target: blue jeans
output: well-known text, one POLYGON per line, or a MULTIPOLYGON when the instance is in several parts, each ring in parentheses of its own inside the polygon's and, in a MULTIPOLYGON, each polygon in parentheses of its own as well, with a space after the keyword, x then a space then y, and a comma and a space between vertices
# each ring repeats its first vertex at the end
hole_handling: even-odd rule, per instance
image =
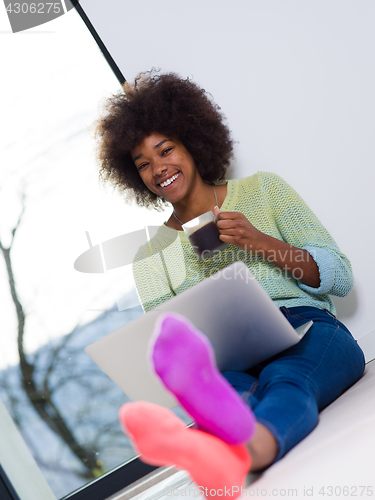
POLYGON ((282 308, 280 309, 294 328, 312 319, 314 324, 299 343, 261 364, 245 372, 228 371, 223 373, 225 377, 251 407, 258 422, 268 428, 277 440, 279 449, 276 461, 280 458, 314 429, 318 422, 318 413, 361 377, 365 364, 363 353, 347 328, 330 313, 313 307, 304 307, 282 308))

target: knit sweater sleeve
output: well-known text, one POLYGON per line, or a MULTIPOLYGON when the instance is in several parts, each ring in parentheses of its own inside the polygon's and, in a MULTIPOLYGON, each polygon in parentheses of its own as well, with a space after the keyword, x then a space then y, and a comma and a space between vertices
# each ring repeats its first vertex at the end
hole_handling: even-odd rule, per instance
POLYGON ((315 294, 328 294, 340 296, 344 296, 349 293, 353 285, 353 276, 351 266, 347 257, 342 253, 329 233, 319 220, 302 199, 285 181, 275 174, 261 173, 260 178, 263 194, 271 216, 276 222, 279 233, 284 241, 298 248, 307 250, 318 265, 320 276, 320 284, 319 288, 310 287, 298 281, 300 288, 307 292, 315 294))

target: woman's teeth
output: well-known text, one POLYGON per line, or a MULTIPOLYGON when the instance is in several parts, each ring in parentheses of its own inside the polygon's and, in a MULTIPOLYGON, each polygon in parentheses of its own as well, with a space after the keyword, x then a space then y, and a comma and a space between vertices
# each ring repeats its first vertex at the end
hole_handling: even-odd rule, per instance
POLYGON ((160 186, 164 188, 165 187, 166 187, 176 180, 179 174, 175 174, 175 175, 165 181, 166 182, 160 183, 160 186))

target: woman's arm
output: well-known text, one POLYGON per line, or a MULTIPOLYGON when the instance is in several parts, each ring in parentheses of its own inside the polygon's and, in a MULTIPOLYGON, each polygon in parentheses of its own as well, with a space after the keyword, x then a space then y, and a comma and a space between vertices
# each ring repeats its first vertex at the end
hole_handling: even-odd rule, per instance
POLYGON ((267 218, 271 219, 277 232, 273 233, 276 238, 263 233, 253 226, 243 214, 235 212, 222 212, 216 217, 222 240, 232 243, 241 249, 256 253, 265 259, 286 270, 297 279, 300 287, 306 291, 318 294, 324 294, 328 293, 344 297, 351 290, 353 283, 353 278, 350 264, 346 256, 341 253, 335 241, 302 199, 285 181, 275 174, 261 172, 257 174, 259 181, 259 190, 256 196, 260 196, 259 203, 267 208, 267 218))
POLYGON ((285 242, 261 232, 254 227, 242 213, 236 212, 221 212, 217 207, 214 211, 220 232, 220 239, 225 242, 230 243, 241 249, 249 252, 253 252, 272 263, 287 271, 298 280, 307 285, 314 288, 318 288, 320 284, 320 275, 318 266, 308 251, 303 249, 297 248, 285 242))

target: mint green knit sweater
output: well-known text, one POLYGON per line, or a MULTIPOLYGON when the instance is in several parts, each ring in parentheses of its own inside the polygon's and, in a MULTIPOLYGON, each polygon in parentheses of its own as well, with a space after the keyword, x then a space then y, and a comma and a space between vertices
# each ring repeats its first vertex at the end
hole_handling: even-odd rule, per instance
POLYGON ((149 310, 179 293, 198 283, 207 277, 236 261, 242 260, 247 266, 278 307, 311 306, 328 310, 335 315, 335 307, 329 295, 345 296, 352 289, 353 279, 350 262, 340 250, 328 232, 300 197, 283 179, 272 173, 259 172, 247 178, 228 181, 227 195, 220 210, 242 212, 255 227, 262 232, 299 248, 307 249, 318 265, 320 274, 320 288, 312 288, 303 284, 285 271, 256 255, 243 251, 232 245, 202 261, 198 260, 184 232, 175 230, 163 225, 149 242, 139 249, 133 263, 133 273, 140 301, 145 311, 149 310))

